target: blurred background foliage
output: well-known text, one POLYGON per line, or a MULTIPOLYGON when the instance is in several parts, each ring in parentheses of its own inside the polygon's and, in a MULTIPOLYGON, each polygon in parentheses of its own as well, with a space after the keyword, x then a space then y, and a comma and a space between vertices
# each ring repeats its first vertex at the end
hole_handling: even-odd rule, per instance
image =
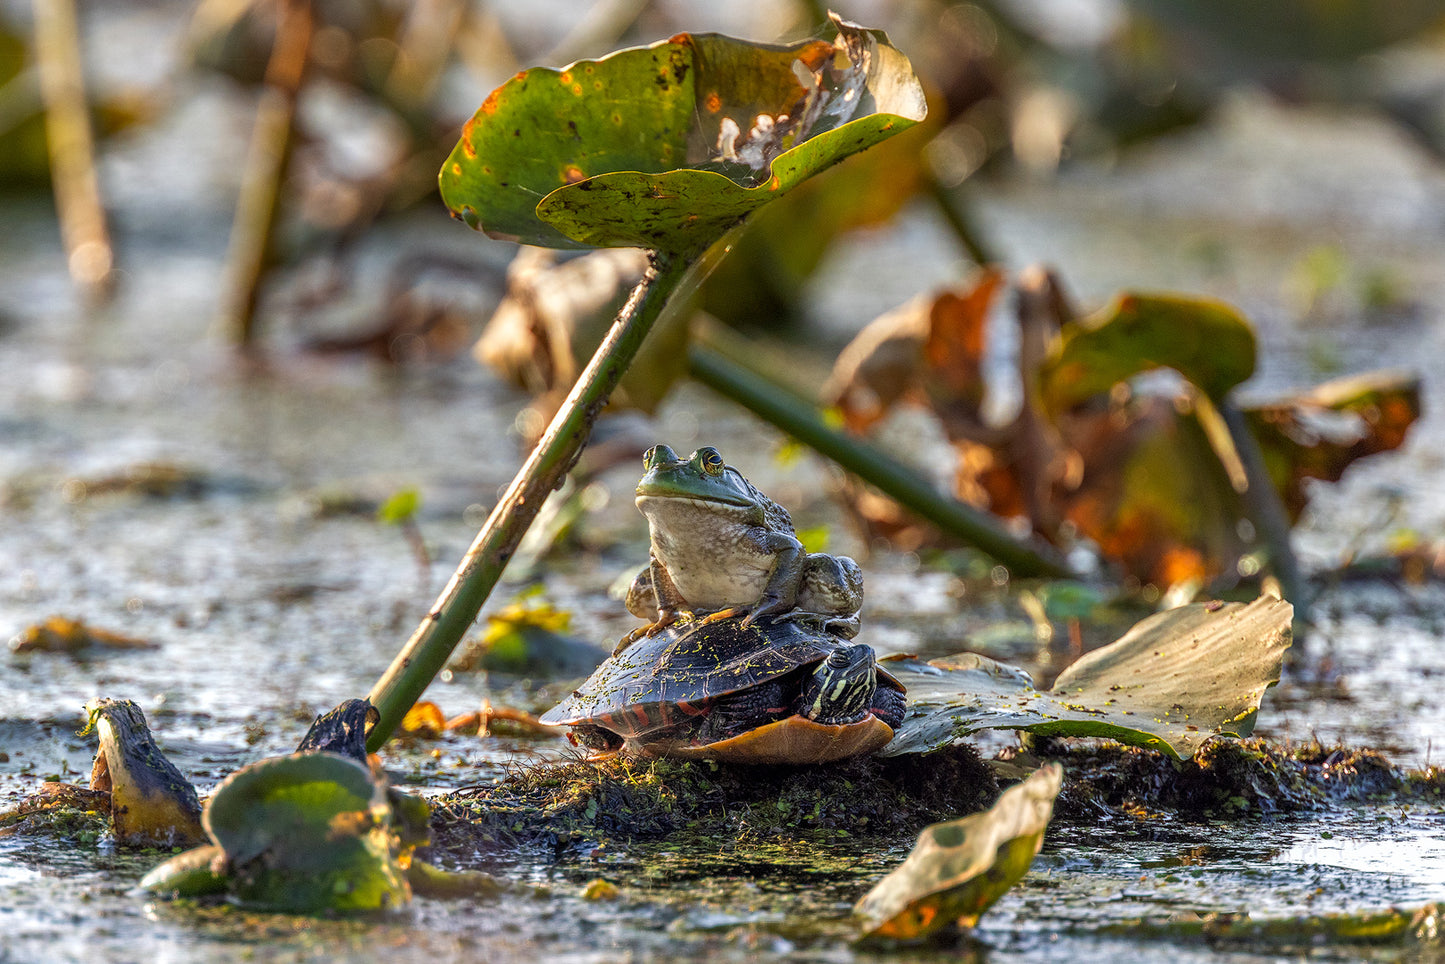
MULTIPOLYGON (((409 226, 436 217, 435 176, 461 125, 486 92, 526 65, 556 65, 687 30, 717 29, 756 40, 794 40, 826 29, 827 9, 815 2, 715 6, 686 0, 507 3, 470 0, 217 0, 161 5, 163 14, 188 16, 171 72, 130 86, 99 75, 88 64, 108 44, 96 8, 70 0, 0 5, 0 188, 12 193, 55 189, 63 228, 87 202, 103 225, 103 197, 67 203, 59 187, 78 176, 56 115, 65 107, 55 96, 68 42, 79 52, 70 69, 103 154, 111 139, 138 125, 162 123, 187 86, 225 79, 256 106, 231 237, 227 281, 217 298, 222 330, 244 350, 366 351, 389 362, 416 364, 450 358, 475 342, 477 357, 537 397, 522 434, 536 435, 642 264, 628 252, 559 260, 523 249, 510 269, 469 247, 468 235, 431 228, 416 242, 409 226), (72 37, 48 28, 58 11, 73 13, 72 37)), ((814 178, 726 238, 694 303, 698 313, 659 333, 619 400, 650 411, 685 372, 689 334, 720 327, 797 339, 810 279, 841 238, 921 205, 948 227, 961 258, 983 267, 1001 257, 972 210, 993 177, 1048 179, 1077 162, 1105 165, 1154 138, 1202 122, 1242 85, 1285 104, 1367 105, 1437 157, 1445 156, 1445 15, 1438 0, 1044 0, 861 0, 836 5, 844 17, 887 29, 924 80, 931 108, 927 122, 814 178)), ((917 380, 896 395, 930 395, 960 462, 951 482, 960 498, 1027 521, 1033 532, 1063 545, 1083 532, 1134 576, 1167 584, 1211 579, 1237 569, 1249 550, 1228 455, 1190 475, 1213 494, 1183 501, 1228 504, 1205 519, 1140 524, 1119 492, 1122 439, 1143 476, 1168 476, 1183 432, 1191 452, 1208 451, 1190 397, 1167 391, 1147 404, 1115 391, 1153 363, 1104 379, 1070 404, 1027 398, 1015 420, 957 430, 959 398, 976 408, 986 391, 981 373, 940 401, 937 366, 896 375, 917 380), (1082 472, 1090 459, 1110 465, 1107 506, 1101 508, 1082 472)), ((1311 410, 1354 413, 1355 435, 1336 431, 1330 454, 1300 455, 1301 399, 1246 412, 1289 520, 1299 516, 1302 477, 1337 478, 1348 458, 1397 446, 1418 412, 1418 385, 1406 379, 1316 395, 1311 410), (1393 401, 1388 413, 1365 401, 1383 392, 1393 401)), ((1303 260, 1297 283, 1304 312, 1325 298, 1344 272, 1339 253, 1323 244, 1303 260)), ((66 230, 72 274, 81 286, 126 253, 95 259, 105 233, 66 230)), ((1179 514, 1180 493, 1150 492, 1155 516, 1179 514)), ((1037 351, 1018 365, 1025 385, 1051 360, 1037 351)), ((1075 322, 1061 307, 1040 339, 1055 339, 1075 322)), ((1367 288, 1384 305, 1398 296, 1383 274, 1367 288)), ((875 531, 897 535, 905 528, 874 517, 875 531)), ((809 401, 842 404, 803 387, 809 401)), ((844 409, 853 431, 868 421, 844 409)))

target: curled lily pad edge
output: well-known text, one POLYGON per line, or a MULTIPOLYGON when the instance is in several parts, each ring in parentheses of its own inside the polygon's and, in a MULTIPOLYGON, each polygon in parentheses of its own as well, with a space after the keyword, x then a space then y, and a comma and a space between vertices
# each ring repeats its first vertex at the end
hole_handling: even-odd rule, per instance
MULTIPOLYGON (((705 232, 706 244, 698 239, 667 246, 675 250, 702 249, 759 207, 835 163, 925 119, 928 109, 923 90, 906 56, 893 47, 884 31, 849 23, 836 17, 833 22, 871 38, 877 50, 884 50, 893 70, 903 67, 908 71, 907 95, 899 104, 911 112, 873 110, 832 128, 811 132, 771 159, 767 168, 751 177, 751 185, 711 168, 684 166, 653 172, 621 169, 601 172, 557 187, 540 197, 532 211, 537 222, 556 232, 556 236, 533 237, 486 226, 475 204, 447 204, 455 217, 491 238, 543 246, 586 250, 601 247, 654 247, 647 239, 592 241, 562 227, 571 208, 567 203, 581 192, 627 186, 644 196, 661 197, 674 193, 679 178, 688 179, 726 201, 727 209, 708 218, 709 225, 726 225, 705 232), (850 149, 825 153, 822 160, 806 161, 804 148, 822 138, 843 142, 845 132, 863 134, 860 142, 850 149)), ((492 91, 477 112, 482 115, 488 103, 495 103, 511 85, 539 78, 560 78, 620 58, 649 54, 668 45, 688 43, 695 39, 729 42, 769 52, 801 52, 821 42, 817 38, 784 44, 750 41, 715 32, 680 33, 661 41, 618 49, 598 58, 579 60, 559 68, 536 66, 521 71, 492 91)), ((442 167, 439 178, 445 195, 445 178, 468 140, 476 115, 465 126, 463 136, 442 167)))

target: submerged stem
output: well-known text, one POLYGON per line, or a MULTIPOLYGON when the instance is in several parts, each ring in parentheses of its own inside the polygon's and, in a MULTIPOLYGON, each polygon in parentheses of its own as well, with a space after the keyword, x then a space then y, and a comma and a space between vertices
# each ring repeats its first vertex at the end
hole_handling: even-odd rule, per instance
POLYGON ((386 742, 406 712, 436 676, 477 615, 548 495, 562 484, 579 455, 595 419, 646 336, 696 260, 693 256, 655 251, 648 270, 543 435, 493 511, 438 600, 368 696, 381 714, 368 739, 368 749, 374 751, 386 742))

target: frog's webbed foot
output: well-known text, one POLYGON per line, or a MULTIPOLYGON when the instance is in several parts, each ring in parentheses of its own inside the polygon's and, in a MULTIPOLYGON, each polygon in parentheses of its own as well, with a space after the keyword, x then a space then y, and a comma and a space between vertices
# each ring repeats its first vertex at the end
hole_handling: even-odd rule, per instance
POLYGON ((683 614, 674 610, 662 610, 655 621, 650 622, 634 629, 622 637, 611 652, 613 656, 619 655, 638 640, 668 628, 683 618, 683 614))
POLYGON ((857 612, 847 616, 836 613, 822 613, 800 610, 795 610, 788 614, 788 618, 813 629, 846 640, 856 638, 861 628, 861 621, 857 612))
POLYGON ((795 607, 778 596, 764 595, 751 610, 743 621, 742 625, 749 628, 760 619, 766 618, 769 623, 790 612, 795 607))
POLYGON ((857 636, 861 628, 861 620, 858 613, 854 612, 850 616, 828 615, 818 615, 824 631, 845 639, 852 639, 857 636))

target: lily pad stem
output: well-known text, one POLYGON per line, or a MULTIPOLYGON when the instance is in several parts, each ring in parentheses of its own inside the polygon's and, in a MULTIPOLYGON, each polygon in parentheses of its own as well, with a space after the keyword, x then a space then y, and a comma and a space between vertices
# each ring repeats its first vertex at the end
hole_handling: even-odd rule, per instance
POLYGON ((1017 577, 1068 577, 1072 575, 1065 562, 1045 546, 1033 547, 1010 535, 994 517, 939 493, 927 482, 873 446, 835 430, 827 424, 813 405, 713 350, 695 345, 688 354, 692 377, 823 454, 952 537, 978 549, 1004 565, 1017 577))
POLYGON ((408 710, 436 676, 474 620, 549 494, 561 485, 580 454, 595 419, 649 332, 696 259, 686 254, 655 252, 648 270, 543 435, 490 516, 435 604, 372 690, 369 699, 381 715, 368 737, 368 749, 374 751, 386 742, 408 710))
POLYGON ((1278 579, 1288 601, 1293 603, 1296 621, 1307 622, 1309 618, 1309 594, 1291 543, 1291 524, 1281 496, 1271 480, 1262 450, 1240 409, 1232 401, 1222 400, 1215 405, 1227 427, 1247 480, 1247 488, 1242 494, 1246 512, 1268 554, 1268 567, 1278 579))
POLYGON ((219 324, 237 346, 246 349, 255 347, 260 290, 273 261, 276 230, 282 207, 282 190, 290 165, 296 140, 295 120, 315 25, 311 0, 285 0, 280 6, 280 17, 245 163, 242 186, 233 221, 226 261, 227 274, 219 324))
POLYGON ((75 0, 34 0, 35 53, 38 64, 54 196, 71 276, 92 306, 108 299, 114 287, 113 253, 100 192, 95 161, 95 148, 85 87, 75 0))

